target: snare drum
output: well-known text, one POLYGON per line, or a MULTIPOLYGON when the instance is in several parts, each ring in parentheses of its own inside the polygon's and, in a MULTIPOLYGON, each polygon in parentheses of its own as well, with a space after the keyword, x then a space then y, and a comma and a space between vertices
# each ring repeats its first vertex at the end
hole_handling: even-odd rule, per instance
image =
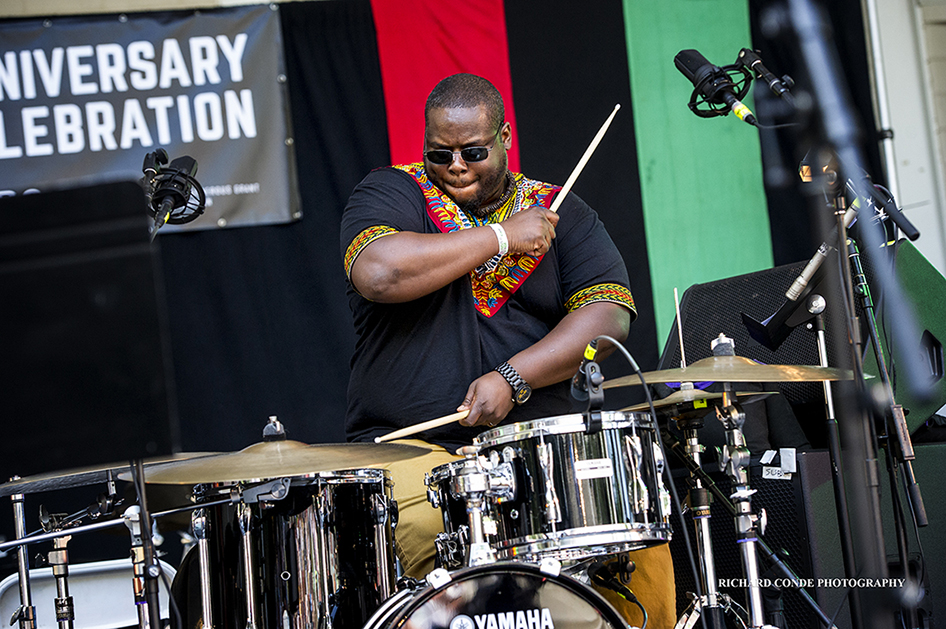
POLYGON ((601 430, 588 434, 582 414, 567 415, 502 426, 480 434, 475 440, 481 456, 488 457, 492 465, 508 462, 515 471, 516 496, 495 502, 493 515, 499 522, 498 540, 494 544, 499 558, 534 561, 547 557, 568 561, 639 549, 670 540, 670 499, 662 478, 664 462, 656 440, 655 427, 649 415, 629 412, 601 412, 601 430))
POLYGON ((202 626, 217 629, 287 629, 361 627, 371 614, 394 592, 395 572, 393 533, 397 514, 389 471, 376 469, 360 469, 312 474, 263 482, 199 486, 195 491, 196 501, 210 503, 228 495, 240 496, 232 503, 195 510, 193 520, 197 546, 190 551, 173 587, 186 627, 202 626))
POLYGON ((501 562, 449 573, 438 569, 427 578, 437 584, 402 590, 383 605, 365 625, 365 629, 394 629, 400 627, 415 629, 476 629, 480 628, 537 629, 626 629, 627 625, 605 599, 585 585, 571 578, 543 571, 535 566, 523 563, 501 562))

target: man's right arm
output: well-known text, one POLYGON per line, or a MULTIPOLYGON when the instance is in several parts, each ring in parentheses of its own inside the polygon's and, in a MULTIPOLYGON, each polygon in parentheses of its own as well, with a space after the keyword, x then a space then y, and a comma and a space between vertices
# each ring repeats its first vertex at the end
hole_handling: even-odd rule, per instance
MULTIPOLYGON (((434 292, 472 271, 498 253, 499 247, 497 236, 490 227, 484 226, 445 233, 429 234, 401 231, 375 240, 364 247, 352 264, 350 275, 351 282, 360 294, 370 300, 385 303, 406 302, 434 292)), ((539 255, 547 252, 555 235, 554 227, 558 220, 558 216, 541 207, 533 207, 519 212, 502 223, 509 242, 509 253, 531 253, 539 255)))

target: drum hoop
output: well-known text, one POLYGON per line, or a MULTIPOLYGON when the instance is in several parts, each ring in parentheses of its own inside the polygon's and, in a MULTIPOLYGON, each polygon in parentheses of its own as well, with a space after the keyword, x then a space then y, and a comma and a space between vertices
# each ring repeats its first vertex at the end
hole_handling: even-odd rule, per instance
POLYGON ((465 458, 456 460, 443 464, 439 465, 431 469, 429 473, 429 479, 428 484, 438 484, 444 480, 450 479, 458 475, 452 471, 468 467, 481 468, 475 459, 469 459, 465 458))
MULTIPOLYGON (((586 428, 583 414, 571 414, 527 421, 499 427, 482 433, 474 438, 474 445, 484 448, 546 436, 584 432, 586 428)), ((648 430, 653 430, 653 421, 649 414, 637 412, 621 411, 602 411, 602 430, 607 430, 633 427, 648 430)))
MULTIPOLYGON (((627 627, 626 623, 611 603, 590 586, 564 574, 554 575, 540 569, 538 565, 516 561, 500 561, 486 565, 462 568, 450 573, 451 580, 437 587, 426 585, 413 591, 414 596, 408 600, 406 605, 395 613, 387 613, 379 620, 387 622, 394 619, 393 627, 399 626, 407 619, 408 615, 427 602, 435 595, 460 582, 471 579, 480 574, 498 573, 503 574, 525 574, 554 582, 582 598, 591 605, 614 627, 627 627)), ((374 615, 364 627, 368 628, 376 626, 374 615)), ((384 603, 375 615, 377 617, 386 606, 384 603)))
POLYGON ((354 468, 349 469, 290 475, 264 479, 248 479, 215 483, 199 483, 194 485, 194 490, 202 486, 200 494, 197 498, 198 502, 209 496, 225 495, 233 488, 241 485, 278 480, 282 478, 290 479, 290 487, 303 487, 322 484, 332 485, 348 483, 367 484, 382 482, 386 488, 393 487, 393 479, 389 470, 378 468, 354 468))

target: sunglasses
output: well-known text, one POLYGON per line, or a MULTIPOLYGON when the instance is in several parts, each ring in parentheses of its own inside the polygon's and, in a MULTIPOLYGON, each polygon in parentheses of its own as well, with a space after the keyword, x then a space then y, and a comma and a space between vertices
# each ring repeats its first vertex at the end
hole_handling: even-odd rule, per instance
POLYGON ((427 151, 423 154, 432 164, 441 165, 446 165, 452 163, 455 154, 459 154, 461 158, 464 162, 478 162, 486 160, 502 128, 500 127, 489 146, 481 146, 467 147, 457 151, 451 151, 447 149, 435 149, 427 151))

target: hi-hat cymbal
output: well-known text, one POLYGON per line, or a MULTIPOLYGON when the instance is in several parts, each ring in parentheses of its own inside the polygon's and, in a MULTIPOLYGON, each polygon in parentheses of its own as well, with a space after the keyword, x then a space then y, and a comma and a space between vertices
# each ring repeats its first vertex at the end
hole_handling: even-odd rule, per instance
MULTIPOLYGON (((699 389, 684 389, 673 392, 666 397, 653 401, 655 409, 659 410, 670 406, 721 399, 724 395, 720 392, 710 392, 699 389)), ((756 402, 778 393, 776 392, 735 392, 731 394, 741 403, 746 404, 756 402)), ((620 410, 632 412, 649 412, 649 406, 646 402, 628 407, 620 410)))
MULTIPOLYGON (((849 380, 853 378, 852 371, 828 367, 795 365, 771 365, 761 364, 744 357, 734 356, 712 356, 695 362, 685 368, 663 370, 644 373, 643 378, 647 384, 685 382, 793 382, 835 380, 849 380)), ((635 374, 607 381, 602 385, 604 389, 642 384, 640 378, 635 374)))
POLYGON ((151 466, 145 470, 145 482, 159 484, 189 484, 235 482, 303 475, 331 471, 372 467, 419 456, 430 451, 426 448, 401 444, 354 443, 310 445, 290 440, 282 440, 257 443, 237 452, 151 466))
MULTIPOLYGON (((52 472, 26 477, 0 485, 0 497, 5 497, 17 494, 28 494, 65 489, 69 489, 107 482, 109 471, 116 478, 130 479, 130 462, 116 462, 108 464, 52 472)), ((144 460, 143 465, 146 470, 153 465, 186 460, 219 454, 210 452, 194 452, 190 453, 179 453, 167 456, 144 460)))

